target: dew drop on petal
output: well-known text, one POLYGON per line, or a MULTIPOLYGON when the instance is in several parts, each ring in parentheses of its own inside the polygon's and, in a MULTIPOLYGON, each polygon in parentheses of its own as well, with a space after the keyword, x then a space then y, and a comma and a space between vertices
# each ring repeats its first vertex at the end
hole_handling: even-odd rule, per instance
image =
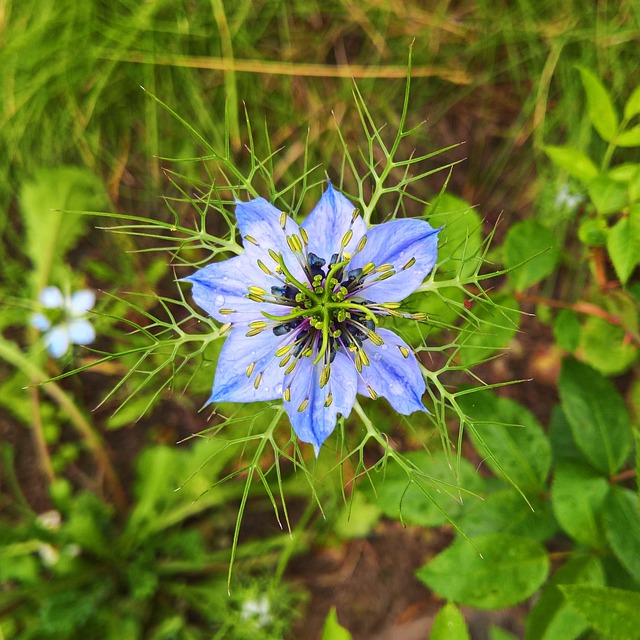
POLYGON ((225 300, 224 296, 220 295, 217 295, 214 300, 214 303, 216 307, 220 307, 224 304, 225 300))
POLYGON ((388 345, 386 343, 381 346, 381 349, 386 351, 388 349, 388 345))
POLYGON ((275 388, 274 391, 277 395, 281 395, 283 391, 283 387, 282 383, 278 383, 275 388))
POLYGON ((382 359, 382 357, 380 353, 376 352, 372 356, 375 361, 381 361, 382 359))

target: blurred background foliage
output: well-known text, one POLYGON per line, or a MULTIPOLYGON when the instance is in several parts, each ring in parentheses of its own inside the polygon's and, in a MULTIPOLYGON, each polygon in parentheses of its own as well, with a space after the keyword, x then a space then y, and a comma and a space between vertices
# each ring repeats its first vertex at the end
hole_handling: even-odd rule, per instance
MULTIPOLYGON (((640 544, 634 460, 640 388, 637 369, 640 232, 638 149, 640 5, 635 0, 559 1, 254 1, 0 0, 0 434, 3 440, 0 518, 0 638, 245 638, 317 637, 331 605, 357 638, 390 628, 411 604, 427 601, 435 638, 547 638, 636 637, 640 575, 636 552, 640 544), (269 479, 261 493, 227 481, 247 473, 242 444, 174 444, 207 426, 199 410, 209 391, 218 343, 203 349, 201 371, 181 367, 161 388, 146 388, 119 412, 114 409, 131 393, 118 385, 144 349, 149 335, 126 333, 163 311, 157 296, 177 296, 170 256, 152 250, 165 241, 101 231, 113 221, 61 213, 65 210, 107 211, 151 219, 170 226, 196 217, 184 183, 205 186, 220 175, 199 157, 208 149, 151 94, 176 111, 206 142, 249 171, 247 113, 263 155, 277 150, 268 167, 280 189, 297 181, 306 166, 343 178, 343 191, 356 195, 358 184, 343 168, 344 145, 356 160, 366 147, 352 91, 354 79, 373 120, 393 133, 400 124, 408 51, 413 41, 413 78, 408 125, 427 124, 402 142, 402 154, 421 156, 456 144, 437 160, 457 163, 444 196, 435 208, 423 205, 439 193, 445 174, 431 175, 416 186, 405 210, 443 225, 441 279, 476 273, 486 237, 495 232, 487 260, 505 275, 492 284, 490 303, 451 290, 448 299, 415 295, 415 307, 469 333, 451 363, 428 349, 430 341, 447 345, 447 326, 406 329, 434 369, 482 362, 478 374, 489 383, 535 378, 498 395, 461 391, 460 407, 478 423, 464 441, 456 478, 440 450, 411 452, 409 461, 424 471, 426 483, 408 483, 405 471, 390 463, 385 478, 344 501, 339 478, 317 488, 326 519, 318 518, 307 486, 293 473, 284 474, 292 513, 276 509, 269 479), (87 286, 102 290, 93 320, 99 337, 95 351, 81 350, 57 363, 48 358, 29 320, 47 283, 72 291, 87 286), (374 546, 387 537, 404 549, 393 521, 407 522, 421 541, 407 561, 408 583, 395 583, 406 598, 394 601, 375 570, 358 579, 377 595, 367 596, 327 572, 323 562, 346 571, 356 543, 374 546), (236 547, 237 578, 229 598, 226 576, 238 505, 253 500, 236 547), (121 362, 89 368, 105 351, 132 350, 121 362), (477 611, 515 605, 501 622, 477 616, 477 611), (32 386, 75 366, 89 369, 41 388, 32 386), (487 557, 486 564, 449 521, 451 517, 487 557), (421 590, 411 572, 442 549, 417 575, 432 591, 421 590), (459 502, 458 485, 485 500, 459 502), (525 576, 509 569, 508 556, 531 569, 525 576), (609 616, 614 606, 624 612, 625 628, 609 616), (128 290, 143 295, 126 304, 119 296, 128 290), (293 540, 277 526, 292 522, 293 540), (510 355, 493 359, 506 346, 510 355), (116 387, 109 404, 100 403, 116 387)), ((421 449, 413 422, 392 423, 383 404, 370 410, 407 449, 421 449)), ((238 434, 249 434, 264 414, 238 407, 229 420, 238 434)), ((324 638, 341 637, 337 618, 328 616, 324 638)), ((380 222, 394 205, 391 193, 374 220, 380 222)), ((209 234, 224 234, 227 224, 207 221, 209 234)), ((449 384, 478 382, 453 370, 449 384)), ((154 354, 150 369, 161 368, 170 354, 154 354)))

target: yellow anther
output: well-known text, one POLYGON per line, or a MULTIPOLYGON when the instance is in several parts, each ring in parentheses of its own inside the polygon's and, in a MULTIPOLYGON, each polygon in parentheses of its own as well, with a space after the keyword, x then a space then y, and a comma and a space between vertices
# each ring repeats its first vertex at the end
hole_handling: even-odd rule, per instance
POLYGON ((428 315, 424 313, 419 312, 417 313, 411 314, 411 316, 414 320, 422 322, 428 320, 428 315))
POLYGON ((247 241, 256 246, 259 246, 259 244, 256 239, 251 236, 245 234, 244 239, 247 241))
POLYGON ((299 232, 302 239, 305 245, 308 245, 308 240, 309 242, 307 230, 301 227, 300 226, 299 232))
POLYGON ((366 235, 360 239, 356 249, 356 253, 360 252, 364 248, 366 244, 368 239, 366 235))
POLYGON ((249 293, 258 296, 266 295, 267 291, 261 288, 262 287, 254 286, 249 286, 248 289, 249 293))
POLYGON ((353 224, 357 218, 359 214, 359 209, 357 208, 355 208, 353 212, 351 220, 351 224, 353 224))
POLYGON ((371 262, 368 262, 362 269, 362 275, 366 275, 371 272, 375 269, 375 264, 371 262))
POLYGON ((299 412, 303 412, 307 407, 309 403, 309 399, 307 398, 305 398, 300 404, 297 410, 299 412))
POLYGON ((369 332, 368 330, 368 336, 372 343, 377 346, 382 346, 384 343, 383 339, 376 333, 374 331, 370 330, 369 332))
POLYGON ((398 347, 402 355, 405 359, 408 359, 410 354, 409 349, 406 348, 406 347, 399 345, 398 346, 398 347))
POLYGON ((264 297, 260 295, 250 294, 246 294, 244 297, 251 300, 255 302, 263 303, 265 301, 264 297))
POLYGON ((378 398, 378 395, 374 389, 369 385, 367 385, 367 387, 370 397, 375 400, 376 399, 378 398))
POLYGON ((284 231, 286 225, 287 216, 286 212, 282 212, 280 215, 280 225, 284 231))
POLYGON ((231 329, 232 325, 233 324, 229 322, 222 325, 219 330, 219 335, 223 335, 231 329))
POLYGON ((224 309, 219 309, 219 313, 223 315, 229 315, 235 313, 235 311, 231 309, 223 308, 224 309))
POLYGON ((254 388, 257 390, 262 380, 263 375, 262 372, 257 375, 255 380, 254 383, 254 388))
POLYGON ((289 344, 281 347, 276 350, 274 355, 277 357, 283 356, 284 355, 292 348, 293 344, 289 344))
POLYGON ((359 352, 356 356, 355 361, 355 365, 358 372, 358 373, 362 373, 363 363, 360 353, 359 352))
POLYGON ((417 258, 413 257, 402 267, 402 270, 405 270, 409 268, 415 264, 416 263, 416 259, 417 258))
POLYGON ((257 363, 253 362, 247 367, 246 372, 246 376, 249 377, 250 377, 253 372, 254 369, 256 364, 257 363))
POLYGON ((246 337, 252 337, 258 335, 263 331, 264 331, 264 327, 260 328, 257 328, 251 329, 246 333, 246 337))
POLYGON ((285 367, 290 361, 292 357, 292 354, 288 354, 283 358, 282 359, 279 365, 281 367, 285 367))
POLYGON ((361 359, 364 366, 370 366, 370 361, 368 356, 365 351, 361 349, 359 353, 361 359))
POLYGON ((275 262, 279 264, 280 262, 280 257, 278 253, 276 252, 271 248, 270 249, 269 247, 268 252, 270 256, 275 262))
POLYGON ((330 376, 330 366, 326 365, 328 366, 324 367, 321 373, 319 383, 320 388, 323 388, 328 383, 330 376))
POLYGON ((266 327, 268 322, 257 320, 256 321, 252 321, 248 326, 253 329, 258 329, 258 328, 262 329, 266 327))
POLYGON ((288 375, 293 372, 297 363, 297 360, 294 360, 285 370, 285 375, 288 375))
POLYGON ((385 272, 380 274, 376 279, 376 281, 382 281, 387 279, 395 275, 397 273, 394 271, 387 271, 385 272))
POLYGON ((288 387, 284 389, 283 395, 283 399, 287 402, 289 402, 291 398, 291 389, 292 388, 288 387))
POLYGON ((268 275, 272 275, 271 271, 262 261, 258 259, 257 263, 260 269, 268 275))
POLYGON ((382 307, 389 310, 394 309, 398 309, 401 305, 401 303, 397 302, 387 302, 389 303, 384 303, 380 305, 382 307))
POLYGON ((329 407, 332 403, 333 399, 331 392, 328 393, 330 394, 328 394, 324 404, 325 407, 329 407))
POLYGON ((353 232, 350 228, 344 235, 341 242, 341 245, 343 249, 345 248, 353 236, 353 232))
POLYGON ((392 270, 394 268, 392 264, 386 263, 385 264, 378 266, 375 270, 380 273, 392 270))

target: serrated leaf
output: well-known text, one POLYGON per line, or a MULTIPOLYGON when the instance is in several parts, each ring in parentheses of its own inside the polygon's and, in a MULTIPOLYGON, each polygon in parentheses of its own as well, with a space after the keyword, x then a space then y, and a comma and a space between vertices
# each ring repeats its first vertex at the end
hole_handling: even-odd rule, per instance
POLYGON ((609 142, 613 140, 617 133, 619 125, 618 117, 612 100, 608 92, 598 77, 594 75, 591 71, 583 67, 578 67, 580 73, 583 86, 587 97, 588 115, 593 126, 603 139, 609 142))
POLYGON ((469 632, 464 617, 458 608, 452 603, 446 603, 438 612, 433 623, 430 636, 430 640, 470 640, 469 632))
POLYGON ((602 586, 588 585, 564 585, 559 587, 570 605, 594 628, 602 634, 609 640, 634 640, 640 638, 640 593, 602 586))
POLYGON ((610 476, 618 471, 628 456, 631 445, 631 428, 629 415, 624 401, 612 383, 591 367, 573 359, 565 359, 562 366, 559 382, 559 389, 563 410, 569 422, 576 445, 595 468, 610 476))
POLYGON ((507 475, 509 479, 525 492, 536 492, 543 488, 551 463, 551 447, 537 419, 524 407, 515 401, 497 396, 494 392, 480 391, 460 396, 458 400, 466 415, 472 419, 475 427, 468 431, 476 449, 489 467, 498 475, 507 475))
POLYGON ((557 239, 555 234, 535 220, 525 220, 514 224, 509 229, 505 240, 503 249, 504 263, 509 272, 508 276, 516 290, 521 291, 541 281, 555 270, 559 256, 559 249, 557 239))
POLYGON ((32 283, 36 294, 51 282, 51 272, 58 266, 63 264, 66 254, 75 244, 84 231, 86 224, 85 218, 78 214, 70 213, 66 210, 99 210, 106 205, 106 195, 101 181, 88 170, 74 167, 62 167, 38 171, 32 180, 23 185, 20 192, 20 206, 25 225, 26 239, 24 250, 33 263, 32 283))
POLYGON ((638 125, 622 132, 618 135, 615 141, 616 146, 623 147, 633 147, 640 146, 640 125, 638 125))
POLYGON ((322 640, 351 640, 352 636, 349 631, 339 624, 337 615, 336 608, 332 607, 327 615, 325 619, 321 636, 322 640))
POLYGON ((640 514, 637 494, 619 487, 613 487, 607 499, 603 512, 606 536, 613 551, 622 564, 640 584, 640 514))
POLYGON ((584 619, 569 606, 559 589, 558 585, 577 584, 603 584, 605 579, 604 573, 598 559, 592 556, 585 557, 581 555, 571 558, 556 571, 552 578, 542 591, 540 597, 527 618, 525 640, 573 640, 585 631, 588 625, 584 619))
POLYGON ((565 532, 579 543, 593 548, 604 549, 606 545, 601 518, 602 508, 609 491, 609 485, 608 480, 586 465, 566 461, 558 464, 555 470, 551 491, 552 505, 557 521, 565 532))
POLYGON ((566 146, 559 146, 547 145, 542 148, 555 165, 584 184, 587 184, 598 176, 599 172, 597 167, 590 158, 580 151, 566 146))
POLYGON ((626 340, 626 334, 623 327, 614 325, 598 317, 592 316, 587 318, 582 327, 578 352, 583 360, 604 375, 614 375, 622 373, 628 369, 638 358, 638 350, 626 340))
POLYGON ((383 481, 376 484, 377 501, 380 508, 387 517, 401 518, 408 523, 427 527, 444 525, 448 522, 447 515, 455 520, 461 509, 461 499, 472 499, 468 492, 479 493, 483 487, 483 481, 471 463, 462 458, 458 470, 452 469, 448 458, 442 451, 430 455, 424 452, 411 452, 405 457, 425 474, 425 478, 420 480, 420 487, 409 479, 405 471, 397 465, 387 467, 383 481), (458 485, 464 492, 457 490, 458 485))
POLYGON ((549 569, 549 559, 545 548, 538 542, 525 538, 502 534, 491 534, 470 539, 477 548, 465 539, 459 538, 448 548, 416 572, 417 576, 434 591, 441 596, 461 604, 483 609, 503 608, 521 602, 532 595, 546 579, 549 569))
POLYGON ((624 285, 635 268, 640 262, 640 204, 630 207, 629 215, 622 218, 615 224, 608 235, 607 244, 608 252, 617 274, 624 285))
POLYGON ((624 119, 629 120, 634 116, 640 113, 640 86, 637 86, 627 101, 624 108, 624 119))
POLYGON ((628 203, 628 194, 626 185, 605 176, 599 176, 589 183, 588 188, 588 194, 598 212, 602 215, 607 215, 613 213, 618 213, 624 209, 628 203))

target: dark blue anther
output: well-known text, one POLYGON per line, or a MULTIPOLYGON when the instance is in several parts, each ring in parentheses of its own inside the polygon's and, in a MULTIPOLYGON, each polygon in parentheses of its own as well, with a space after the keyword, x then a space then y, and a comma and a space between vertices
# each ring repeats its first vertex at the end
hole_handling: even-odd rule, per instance
POLYGON ((311 252, 308 255, 308 262, 310 269, 312 277, 319 275, 324 277, 325 274, 322 268, 326 263, 326 260, 322 258, 311 252))

